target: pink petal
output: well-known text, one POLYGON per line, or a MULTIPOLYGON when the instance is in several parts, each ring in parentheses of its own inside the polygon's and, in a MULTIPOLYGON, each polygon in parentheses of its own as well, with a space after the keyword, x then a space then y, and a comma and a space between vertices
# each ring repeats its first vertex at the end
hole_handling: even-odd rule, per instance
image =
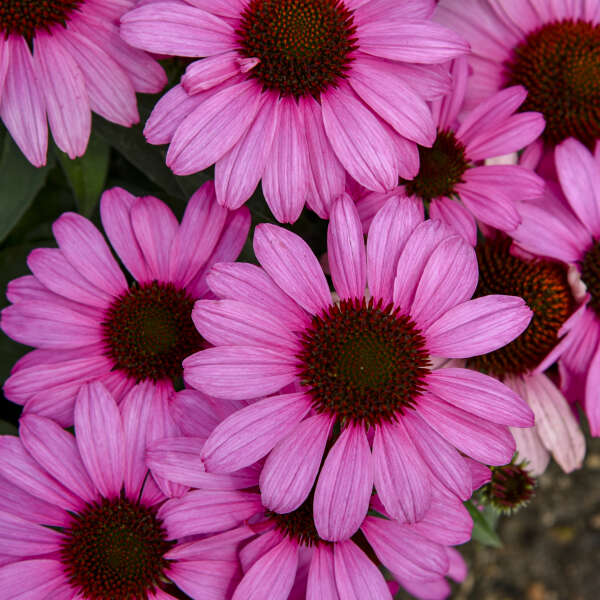
POLYGON ((502 347, 514 339, 526 329, 532 317, 532 313, 521 298, 512 296, 489 295, 464 302, 452 308, 431 325, 425 332, 428 349, 431 355, 452 358, 466 358, 487 353, 502 347))
POLYGON ((293 585, 298 565, 298 545, 288 539, 284 539, 255 563, 245 575, 233 594, 232 600, 263 600, 267 594, 270 600, 286 600, 293 585))
POLYGON ((203 452, 203 460, 208 472, 222 473, 231 472, 254 463, 264 456, 293 428, 300 422, 311 408, 311 398, 302 392, 266 398, 241 409, 220 423, 207 440, 203 452))
MULTIPOLYGON (((56 599, 58 591, 68 586, 63 566, 60 561, 48 559, 41 559, 37 560, 28 560, 11 563, 0 568, 0 585, 2 590, 11 590, 11 600, 46 600, 51 597, 56 599)), ((65 600, 63 595, 60 600, 65 600)))
POLYGON ((381 573, 377 567, 351 540, 334 544, 334 565, 337 588, 340 600, 393 600, 390 591, 381 573))
POLYGON ((165 553, 164 558, 172 560, 200 560, 211 559, 218 555, 221 560, 236 560, 238 557, 238 544, 250 538, 256 534, 250 527, 243 525, 239 527, 220 534, 208 536, 196 541, 177 544, 165 553))
MULTIPOLYGON (((284 539, 284 535, 277 529, 270 529, 256 537, 242 548, 239 553, 239 557, 242 569, 246 572, 261 558, 267 553, 278 545, 284 539)), ((268 521, 261 526, 268 528, 272 527, 272 523, 268 521)))
POLYGON ((120 414, 115 402, 102 383, 97 382, 84 385, 78 395, 74 412, 77 445, 84 465, 94 484, 103 497, 112 498, 119 496, 124 479, 125 464, 123 427, 120 414))
POLYGON ((238 17, 244 9, 244 0, 186 0, 188 4, 204 10, 216 15, 234 18, 238 17))
POLYGON ((314 499, 314 522, 320 537, 325 540, 338 541, 350 538, 358 529, 366 516, 373 486, 373 467, 370 448, 363 426, 348 425, 343 431, 326 457, 316 485, 314 499))
POLYGON ((337 591, 334 567, 334 551, 332 545, 320 543, 316 546, 313 552, 310 565, 307 584, 306 600, 339 600, 339 596, 337 591))
POLYGON ((585 410, 588 417, 590 427, 590 431, 593 436, 600 436, 600 399, 598 395, 599 385, 597 385, 600 373, 600 347, 596 351, 590 363, 586 384, 585 399, 585 410))
POLYGON ((308 197, 309 185, 309 166, 308 149, 305 136, 305 128, 303 116, 296 101, 292 98, 284 97, 279 100, 276 129, 270 154, 265 165, 262 184, 264 194, 268 205, 278 222, 292 223, 297 220, 308 197))
POLYGON ((330 417, 317 414, 302 421, 281 440, 275 446, 267 458, 260 474, 260 486, 263 505, 273 511, 282 514, 296 510, 306 499, 313 486, 322 461, 325 448, 333 423, 330 417))
MULTIPOLYGON (((188 65, 184 74, 181 79, 181 83, 185 91, 190 95, 212 88, 226 81, 241 72, 242 60, 236 51, 232 51, 211 56, 202 60, 195 61, 188 65)), ((258 63, 260 59, 253 59, 253 65, 258 63)))
POLYGON ((397 423, 390 424, 386 423, 376 427, 373 445, 374 483, 378 495, 387 512, 392 518, 410 522, 414 522, 422 519, 431 504, 431 489, 430 472, 422 460, 419 452, 415 446, 400 417, 397 423))
POLYGON ((459 57, 452 62, 450 74, 452 81, 452 88, 450 92, 446 97, 436 101, 432 105, 432 110, 437 127, 441 131, 452 128, 455 124, 459 113, 462 108, 466 90, 469 73, 469 66, 467 57, 459 57))
POLYGON ((456 407, 495 423, 520 427, 533 427, 534 419, 533 414, 525 402, 515 393, 511 389, 494 378, 475 371, 459 368, 446 368, 432 371, 427 377, 427 390, 456 407))
POLYGON ((229 598, 239 578, 238 572, 239 568, 237 562, 232 560, 187 560, 173 562, 169 567, 168 576, 187 597, 196 598, 204 598, 208 600, 229 598))
POLYGON ((240 346, 232 347, 222 346, 205 350, 192 355, 183 361, 185 383, 217 398, 238 400, 262 397, 279 390, 296 379, 297 366, 295 358, 279 349, 271 349, 248 346, 240 346))
POLYGON ((418 413, 430 426, 449 442, 461 451, 474 459, 489 465, 503 465, 509 463, 515 451, 515 444, 512 436, 506 427, 491 422, 466 412, 447 403, 432 394, 428 393, 419 398, 418 413))
POLYGON ((297 235, 285 229, 274 225, 262 223, 256 227, 254 238, 254 248, 256 256, 261 265, 279 287, 298 304, 311 314, 317 314, 331 305, 331 294, 320 264, 307 243, 297 235))
POLYGON ((398 176, 394 144, 383 125, 373 113, 364 105, 346 83, 329 90, 321 96, 321 100, 324 128, 332 147, 340 162, 352 177, 367 188, 375 191, 384 192, 391 189, 397 184, 398 176))
POLYGON ((358 299, 364 296, 366 284, 366 259, 364 239, 360 219, 354 203, 349 195, 345 194, 333 204, 327 236, 327 242, 329 263, 333 283, 336 290, 341 299, 358 299))
POLYGON ((460 203, 452 199, 446 198, 434 198, 431 202, 429 210, 429 215, 431 219, 438 219, 462 236, 465 241, 473 246, 477 244, 477 225, 471 213, 460 203))
POLYGON ((0 510, 0 536, 4 553, 16 560, 22 557, 29 557, 54 553, 60 551, 63 534, 10 513, 0 510))
POLYGON ((516 450, 518 454, 518 459, 527 461, 527 470, 533 476, 538 477, 544 473, 550 461, 550 454, 543 444, 535 427, 523 429, 519 428, 510 428, 516 443, 516 450))

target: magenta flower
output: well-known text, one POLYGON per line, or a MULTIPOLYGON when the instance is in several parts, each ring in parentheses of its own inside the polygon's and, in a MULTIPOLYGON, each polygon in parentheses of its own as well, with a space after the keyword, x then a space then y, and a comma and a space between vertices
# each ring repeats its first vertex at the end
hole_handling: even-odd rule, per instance
POLYGON ((166 83, 166 76, 158 63, 147 54, 125 44, 118 34, 118 18, 134 4, 134 0, 52 0, 44 2, 33 2, 29 0, 11 0, 0 12, 0 116, 15 141, 32 164, 39 167, 46 163, 48 139, 48 120, 56 145, 72 158, 84 155, 90 134, 92 111, 111 121, 127 127, 139 121, 135 92, 158 93, 166 83))
POLYGON ((596 1, 512 0, 440 0, 435 17, 437 21, 464 35, 469 41, 472 51, 469 62, 473 72, 468 85, 467 106, 472 108, 506 86, 521 85, 529 92, 521 110, 541 112, 547 123, 542 137, 547 144, 554 145, 570 137, 576 137, 590 148, 600 136, 600 86, 597 74, 600 67, 598 36, 600 32, 600 7, 596 1))
POLYGON ((487 464, 504 464, 512 458, 514 443, 506 425, 531 426, 533 414, 513 392, 492 378, 464 369, 433 370, 429 355, 465 358, 500 348, 525 329, 532 314, 519 297, 491 296, 470 300, 477 284, 477 265, 474 250, 457 235, 449 235, 444 225, 436 220, 424 222, 414 206, 392 197, 374 219, 365 251, 361 224, 353 201, 346 195, 334 203, 328 235, 329 258, 333 282, 340 301, 334 304, 323 270, 305 242, 284 228, 262 224, 255 230, 254 249, 262 268, 246 264, 220 264, 207 276, 210 287, 222 300, 197 301, 192 318, 204 338, 215 345, 184 360, 185 382, 214 397, 235 400, 263 398, 238 411, 219 424, 206 443, 202 457, 208 472, 231 472, 268 455, 260 479, 263 502, 268 509, 284 514, 302 505, 311 490, 324 457, 314 496, 315 524, 321 538, 336 541, 351 537, 365 517, 374 484, 389 515, 413 522, 421 518, 431 502, 432 478, 436 478, 463 499, 471 495, 471 474, 457 449, 487 464), (297 385, 297 392, 280 392, 287 384, 297 385), (333 445, 326 454, 328 438, 333 445))
POLYGON ((214 599, 227 600, 239 579, 236 549, 239 538, 230 535, 187 542, 203 527, 202 518, 193 511, 194 502, 202 504, 202 491, 189 492, 181 498, 169 500, 161 493, 144 465, 144 448, 151 430, 163 418, 149 404, 143 394, 132 393, 121 405, 121 409, 100 382, 82 387, 75 405, 75 438, 50 419, 36 415, 26 415, 21 419, 20 438, 5 436, 0 437, 0 537, 3 555, 9 559, 0 569, 0 585, 14 597, 41 600, 76 597, 82 600, 95 600, 99 598, 147 598, 151 600, 175 600, 182 592, 196 600, 204 599, 209 588, 214 599))
POLYGON ((190 57, 207 57, 190 65, 180 83, 160 100, 146 125, 145 136, 151 144, 170 144, 166 163, 180 175, 202 171, 214 163, 217 200, 229 208, 238 208, 248 199, 261 179, 264 195, 275 217, 282 222, 295 222, 305 203, 322 217, 327 217, 333 200, 343 193, 345 170, 367 188, 383 192, 396 186, 399 175, 410 180, 418 170, 417 143, 428 147, 435 141, 435 128, 427 101, 447 93, 447 82, 437 65, 466 52, 468 47, 457 34, 429 20, 435 6, 433 0, 283 0, 275 3, 262 0, 232 0, 228 2, 167 0, 147 3, 122 16, 121 34, 128 43, 151 52, 190 57))
POLYGON ((16 364, 3 389, 8 399, 25 406, 25 411, 50 417, 65 425, 72 424, 74 400, 81 384, 101 379, 118 401, 138 382, 153 381, 157 394, 173 391, 173 380, 182 374, 182 359, 205 346, 192 324, 191 315, 194 300, 206 294, 205 272, 215 261, 236 259, 246 239, 251 217, 246 209, 230 213, 215 202, 212 183, 207 183, 190 199, 181 225, 165 204, 153 197, 136 198, 118 187, 105 193, 101 200, 101 215, 104 228, 115 250, 135 281, 130 286, 100 232, 86 219, 72 212, 61 216, 52 226, 59 249, 36 249, 29 255, 28 264, 34 274, 11 281, 6 295, 13 304, 2 311, 1 325, 4 332, 15 340, 36 348, 16 364))
MULTIPOLYGON (((454 61, 451 71, 453 82, 452 90, 449 95, 432 103, 434 121, 437 128, 437 136, 431 148, 419 146, 419 171, 414 179, 403 182, 399 190, 402 194, 419 198, 428 205, 430 217, 442 220, 458 232, 473 246, 477 240, 476 219, 490 226, 507 232, 515 229, 520 221, 516 201, 535 198, 543 195, 544 181, 530 170, 518 165, 483 165, 480 161, 519 150, 534 141, 544 128, 544 118, 538 113, 529 112, 514 114, 526 97, 526 92, 522 86, 511 87, 496 94, 469 112, 462 115, 460 125, 457 118, 462 108, 468 77, 468 62, 462 58, 454 61)), ((357 204, 364 224, 368 226, 370 217, 385 203, 388 195, 372 192, 363 197, 357 204)))
POLYGON ((520 246, 535 254, 574 264, 581 280, 586 289, 579 308, 563 326, 559 334, 564 336, 545 362, 545 368, 558 359, 561 373, 561 386, 569 400, 581 402, 588 417, 592 434, 596 436, 600 435, 600 194, 600 156, 593 156, 580 142, 569 138, 557 146, 555 152, 555 161, 560 187, 548 184, 544 199, 538 202, 525 202, 519 207, 523 221, 513 236, 520 246))

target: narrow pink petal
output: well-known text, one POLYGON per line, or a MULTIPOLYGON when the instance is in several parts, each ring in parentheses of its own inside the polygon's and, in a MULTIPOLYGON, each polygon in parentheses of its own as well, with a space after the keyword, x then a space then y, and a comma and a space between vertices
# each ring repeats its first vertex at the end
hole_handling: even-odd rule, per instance
POLYGON ((533 427, 534 419, 533 414, 524 400, 508 387, 496 379, 480 372, 459 368, 446 368, 435 370, 427 375, 427 390, 449 403, 461 409, 498 424, 508 425, 518 427, 533 427))
POLYGON ((344 430, 326 457, 316 485, 314 499, 314 520, 317 531, 323 540, 338 541, 350 538, 358 529, 366 516, 373 486, 373 468, 371 452, 365 431, 362 426, 348 425, 344 430))
MULTIPOLYGON (((260 534, 247 544, 240 549, 239 556, 242 569, 245 573, 261 558, 280 543, 286 537, 277 529, 272 528, 263 532, 261 528, 260 534)), ((272 522, 268 521, 260 524, 265 528, 273 527, 272 522)))
POLYGON ((22 557, 45 555, 60 551, 63 534, 7 512, 0 511, 0 539, 2 543, 3 552, 15 560, 22 557))
POLYGON ((546 449, 539 436, 535 427, 531 428, 510 428, 516 443, 516 450, 518 454, 518 459, 527 461, 527 470, 531 475, 536 477, 541 475, 545 472, 550 460, 550 452, 546 449))
POLYGON ((253 121, 259 107, 260 96, 259 89, 255 81, 251 80, 225 87, 211 95, 186 118, 174 134, 166 159, 167 165, 178 175, 187 175, 203 170, 213 164, 235 145, 253 121))
POLYGON ((421 459, 425 462, 437 480, 458 497, 462 500, 466 500, 472 496, 472 481, 469 466, 457 450, 420 418, 418 412, 408 411, 401 419, 408 434, 420 454, 421 459))
POLYGON ((394 519, 411 522, 420 521, 430 507, 432 497, 430 473, 404 425, 402 417, 396 423, 390 424, 386 423, 376 427, 373 448, 374 484, 380 499, 389 515, 394 519))
POLYGON ((477 286, 478 276, 477 260, 474 249, 459 236, 452 236, 442 241, 432 252, 425 266, 416 290, 410 314, 420 327, 425 328, 453 307, 471 298, 477 286))
POLYGON ((413 0, 371 0, 367 2, 363 2, 355 14, 355 18, 360 22, 376 21, 382 17, 392 19, 407 19, 411 20, 420 19, 430 19, 435 8, 435 4, 434 0, 427 0, 416 2, 413 0))
POLYGON ((600 236, 600 171, 596 162, 587 148, 574 138, 569 138, 556 147, 555 154, 556 170, 564 193, 568 200, 570 205, 581 221, 595 237, 600 236))
POLYGON ((274 396, 261 400, 239 410, 219 424, 207 440, 203 452, 203 461, 208 471, 218 473, 232 472, 256 462, 265 455, 294 427, 300 422, 311 408, 311 398, 303 392, 296 393, 274 396))
POLYGON ((364 239, 362 227, 356 207, 349 195, 345 194, 333 204, 327 236, 328 256, 332 279, 335 289, 341 299, 359 299, 364 296, 366 284, 366 257, 364 239))
POLYGON ((472 215, 461 203, 449 198, 434 198, 431 202, 429 209, 429 215, 431 219, 438 219, 462 236, 465 241, 474 247, 477 242, 477 226, 475 220, 472 215))
POLYGON ((457 184, 456 191, 463 203, 476 219, 494 228, 511 233, 520 225, 521 219, 515 198, 503 193, 498 186, 479 183, 474 184, 468 182, 457 184))
POLYGON ((194 598, 202 598, 208 600, 219 600, 231 597, 236 584, 239 578, 239 567, 236 560, 187 560, 183 561, 174 561, 169 567, 168 576, 187 597, 194 598))
POLYGON ((258 266, 245 263, 219 264, 214 266, 207 276, 207 281, 212 291, 220 297, 244 301, 250 306, 267 308, 274 315, 287 324, 291 330, 302 330, 310 324, 310 317, 294 300, 278 287, 267 273, 258 266))
POLYGON ((585 437, 565 397, 546 375, 540 374, 528 376, 525 381, 527 389, 527 400, 535 415, 535 428, 544 445, 552 454, 554 458, 564 471, 568 473, 582 466, 585 455, 585 437))
POLYGON ((169 500, 159 508, 158 516, 162 521, 168 533, 169 539, 174 539, 199 534, 204 534, 222 531, 238 526, 242 522, 261 512, 262 508, 259 495, 251 492, 231 491, 225 491, 193 490, 182 497, 169 500))
POLYGON ((19 434, 24 446, 34 459, 51 475, 64 486, 86 502, 91 502, 97 499, 97 491, 84 466, 74 437, 57 424, 49 419, 35 415, 25 414, 20 421, 19 434))
MULTIPOLYGON (((181 83, 185 91, 190 95, 209 89, 225 81, 240 73, 242 64, 240 55, 235 51, 231 51, 211 56, 202 60, 195 61, 188 65, 184 74, 181 79, 181 83)), ((254 64, 258 63, 260 59, 254 59, 254 64)))
POLYGON ((398 577, 399 584, 410 594, 421 600, 444 600, 450 596, 452 592, 451 588, 447 581, 444 577, 426 581, 417 581, 405 579, 398 577))
POLYGON ((307 585, 306 600, 339 600, 339 596, 337 591, 334 567, 334 552, 333 547, 329 544, 320 543, 314 548, 309 569, 307 585))
POLYGON ((393 301, 404 313, 410 313, 415 294, 427 262, 438 245, 445 239, 454 234, 442 222, 434 220, 421 221, 414 227, 401 252, 393 276, 393 301))
MULTIPOLYGON (((0 586, 2 590, 11 590, 10 600, 48 600, 48 598, 57 598, 59 591, 68 586, 67 579, 64 573, 64 567, 60 561, 48 559, 28 560, 20 561, 6 565, 0 568, 0 586)), ((65 596, 61 596, 60 600, 64 600, 65 596)))
POLYGON ((382 299, 386 304, 392 301, 394 282, 398 260, 410 236, 417 226, 423 221, 422 206, 410 199, 394 196, 388 200, 374 218, 369 230, 369 235, 367 239, 367 279, 369 290, 376 300, 382 299))
POLYGON ((286 538, 262 557, 251 567, 235 590, 232 600, 263 600, 267 589, 269 600, 286 600, 293 585, 298 565, 298 545, 286 538))
POLYGON ((293 354, 298 348, 297 336, 290 330, 288 325, 271 312, 268 308, 251 307, 247 304, 234 300, 215 300, 201 299, 196 302, 192 314, 192 318, 202 337, 215 346, 251 345, 266 348, 273 348, 280 347, 293 354))
POLYGON ((254 248, 256 256, 261 265, 279 287, 298 304, 311 314, 316 314, 331 305, 331 294, 323 271, 317 259, 306 242, 297 235, 287 230, 277 226, 263 223, 256 227, 254 237, 254 248))
POLYGON ((465 182, 471 185, 475 185, 495 190, 495 195, 503 194, 514 200, 528 200, 539 198, 544 195, 545 184, 544 180, 532 171, 519 165, 511 164, 504 165, 500 164, 469 168, 464 175, 465 182))
POLYGON ((459 34, 436 23, 424 20, 404 21, 404 19, 388 20, 384 12, 381 20, 373 21, 361 24, 358 31, 361 51, 382 58, 398 61, 413 63, 430 64, 441 63, 465 54, 469 51, 469 44, 459 34))
POLYGON ((149 276, 153 279, 164 282, 169 281, 169 250, 178 230, 178 222, 171 210, 165 203, 151 196, 146 197, 138 198, 131 208, 130 215, 132 228, 147 267, 149 276))
POLYGON ((352 177, 367 188, 375 191, 384 192, 391 189, 397 184, 398 176, 394 144, 383 125, 373 113, 364 105, 346 83, 321 95, 321 100, 324 128, 332 147, 340 162, 352 177))
POLYGON ((276 129, 270 153, 265 165, 262 184, 264 194, 268 205, 276 219, 282 223, 292 223, 297 220, 308 197, 309 187, 309 165, 308 148, 306 143, 304 119, 296 101, 290 97, 284 97, 279 100, 276 129))
POLYGON ((259 105, 255 118, 236 144, 216 162, 215 171, 215 187, 217 200, 222 205, 230 209, 237 209, 252 195, 264 173, 267 162, 270 155, 279 120, 279 112, 280 104, 276 95, 270 92, 263 92, 260 98, 259 105))
MULTIPOLYGON (((473 491, 477 490, 483 485, 487 483, 491 480, 491 470, 486 466, 479 462, 465 456, 464 459, 470 469, 472 477, 472 487, 473 491)), ((534 429, 521 429, 518 431, 531 431, 534 429)))
MULTIPOLYGON (((220 407, 228 408, 228 404, 223 401, 217 401, 195 390, 189 389, 183 389, 175 394, 170 400, 169 406, 170 412, 184 436, 207 438, 219 422, 230 413, 225 410, 221 411, 220 407)), ((239 403, 231 401, 232 412, 239 409, 239 403)))
POLYGON ((593 356, 589 366, 589 372, 587 377, 585 395, 585 410, 589 421, 590 431, 593 436, 600 436, 600 398, 598 394, 600 387, 598 380, 600 375, 600 348, 598 348, 593 356))
POLYGON ((466 412, 447 403, 432 394, 428 394, 419 397, 418 413, 433 429, 462 452, 481 462, 490 465, 503 465, 509 463, 515 451, 514 440, 507 427, 496 424, 466 412))
POLYGON ((306 141, 311 173, 309 195, 307 200, 308 206, 322 218, 329 218, 330 203, 342 194, 345 188, 345 170, 336 156, 325 132, 321 105, 311 96, 304 96, 299 99, 300 110, 303 111, 306 141))
POLYGON ((115 296, 119 295, 128 289, 126 280, 103 237, 93 224, 83 217, 74 213, 64 213, 53 225, 53 232, 59 246, 65 257, 80 274, 93 284, 115 296))
POLYGON ((10 59, 10 46, 7 40, 0 40, 0 96, 1 96, 5 81, 9 65, 10 59))
POLYGON ((84 465, 94 484, 102 496, 108 498, 118 497, 124 480, 125 462, 124 451, 125 447, 123 429, 120 413, 114 400, 100 381, 90 384, 84 385, 78 395, 74 413, 77 445, 84 465))
POLYGON ((351 540, 334 544, 334 565, 336 585, 340 600, 393 600, 390 591, 381 573, 377 567, 351 540))
POLYGON ((194 57, 209 56, 230 50, 235 44, 234 28, 224 20, 205 10, 184 3, 164 2, 153 2, 128 12, 121 17, 120 34, 126 42, 135 47, 157 54, 194 57))
POLYGON ((205 350, 192 355, 183 361, 185 383, 217 398, 238 400, 262 397, 279 390, 296 379, 297 366, 295 358, 279 349, 271 349, 248 346, 240 346, 232 347, 222 346, 205 350))
POLYGON ((301 422, 277 443, 267 458, 260 474, 260 486, 263 505, 273 511, 283 514, 296 510, 306 499, 313 486, 322 461, 325 448, 333 423, 332 419, 326 415, 318 414, 310 417, 301 422))
POLYGON ((532 317, 532 312, 521 298, 513 296, 490 295, 467 301, 452 308, 431 325, 425 332, 428 349, 431 355, 452 358, 466 358, 487 353, 502 347, 514 339, 526 329, 532 317))
POLYGON ((47 113, 54 140, 59 148, 65 152, 72 159, 84 154, 91 130, 91 112, 83 75, 70 54, 50 35, 42 32, 35 37, 34 67, 43 87, 47 113))
POLYGON ((421 145, 430 147, 436 139, 436 128, 430 109, 426 103, 412 88, 397 77, 393 77, 385 67, 379 68, 383 61, 368 57, 363 57, 359 55, 352 65, 351 75, 349 79, 350 84, 359 97, 375 112, 388 123, 402 136, 421 145))
MULTIPOLYGON (((3 87, 0 87, 0 116, 15 142, 31 163, 38 167, 45 165, 48 141, 48 135, 45 104, 42 92, 35 76, 33 59, 26 42, 22 36, 12 35, 2 43, 4 49, 2 58, 11 55, 3 87)), ((0 75, 4 74, 1 68, 0 75)))
POLYGON ((445 574, 448 568, 448 559, 444 547, 423 537, 414 531, 411 526, 381 518, 368 516, 361 529, 378 557, 386 567, 403 579, 426 581, 445 574))
POLYGON ((244 0, 186 0, 187 3, 198 8, 216 15, 234 18, 238 17, 244 9, 244 0))
POLYGON ((437 127, 441 131, 454 127, 459 113, 462 108, 468 81, 469 73, 469 66, 467 57, 459 57, 453 61, 451 66, 450 75, 452 79, 452 88, 450 93, 445 97, 437 101, 432 104, 432 110, 437 127))
POLYGON ((446 549, 449 559, 449 569, 447 575, 455 581, 458 582, 463 582, 467 575, 468 569, 465 561, 457 550, 453 548, 448 548, 446 549))
POLYGON ((199 540, 177 544, 165 553, 164 557, 169 560, 198 560, 213 559, 217 554, 221 560, 236 560, 238 557, 238 548, 239 542, 243 542, 255 535, 255 533, 248 525, 243 525, 223 533, 206 537, 199 540))

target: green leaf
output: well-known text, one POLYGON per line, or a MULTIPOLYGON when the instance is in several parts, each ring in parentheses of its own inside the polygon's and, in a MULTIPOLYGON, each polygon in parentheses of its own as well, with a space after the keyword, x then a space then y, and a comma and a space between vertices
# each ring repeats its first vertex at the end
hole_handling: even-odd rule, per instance
POLYGON ((35 197, 44 184, 52 165, 40 168, 32 166, 12 140, 10 135, 5 135, 0 162, 0 243, 4 240, 31 205, 35 197))
POLYGON ((56 152, 63 170, 76 199, 79 212, 88 218, 93 214, 105 184, 108 172, 110 153, 110 146, 102 139, 95 135, 91 135, 85 155, 79 158, 72 160, 64 153, 56 148, 56 152))
POLYGON ((487 546, 499 548, 502 547, 502 543, 493 526, 486 516, 485 512, 480 511, 471 501, 466 501, 465 505, 473 520, 473 525, 472 538, 487 546))

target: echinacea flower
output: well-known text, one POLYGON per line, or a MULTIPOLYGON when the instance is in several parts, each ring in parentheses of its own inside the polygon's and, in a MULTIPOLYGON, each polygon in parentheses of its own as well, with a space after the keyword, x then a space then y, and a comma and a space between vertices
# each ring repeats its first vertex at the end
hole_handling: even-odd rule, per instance
POLYGON ((528 252, 574 265, 584 288, 579 308, 561 329, 562 339, 545 361, 546 368, 558 359, 561 378, 561 387, 570 401, 582 403, 590 424, 591 435, 600 436, 600 156, 591 154, 581 142, 571 138, 556 146, 554 156, 560 188, 549 184, 544 197, 541 201, 523 202, 519 207, 523 221, 514 234, 515 241, 528 252))
POLYGON ((165 73, 157 62, 144 52, 129 46, 118 36, 118 18, 134 4, 134 0, 9 0, 0 6, 0 117, 16 142, 31 163, 37 166, 45 165, 48 142, 48 121, 57 146, 72 158, 83 155, 86 149, 91 129, 91 111, 124 127, 139 122, 136 92, 158 93, 166 83, 165 73))
POLYGON ((523 256, 512 248, 510 238, 496 238, 481 242, 476 248, 479 270, 479 281, 475 296, 487 294, 510 294, 522 297, 533 312, 531 323, 522 334, 504 347, 487 354, 470 358, 467 362, 468 366, 499 378, 529 404, 535 416, 535 425, 529 429, 516 428, 512 430, 520 459, 526 460, 529 472, 537 477, 546 469, 551 453, 565 473, 581 467, 585 454, 585 438, 565 396, 544 372, 555 360, 555 350, 576 309, 576 301, 572 293, 567 264, 531 256, 523 256))
POLYGON ((184 360, 184 380, 212 397, 230 400, 259 399, 225 419, 207 439, 202 458, 208 472, 231 472, 268 455, 259 480, 264 506, 282 514, 300 507, 312 488, 325 455, 314 493, 314 519, 320 538, 337 541, 349 538, 364 520, 374 484, 387 511, 392 517, 417 522, 431 503, 432 478, 437 478, 463 500, 471 495, 471 474, 459 450, 487 464, 504 464, 511 460, 515 445, 507 426, 528 427, 534 422, 530 409, 511 391, 493 378, 464 369, 434 370, 430 355, 463 358, 498 349, 525 329, 532 314, 519 297, 487 296, 470 300, 478 282, 475 250, 436 219, 424 222, 415 205, 391 198, 373 220, 365 250, 362 228, 354 202, 347 195, 334 202, 328 233, 328 248, 332 279, 340 301, 335 304, 319 262, 303 239, 280 227, 261 223, 255 230, 254 248, 261 267, 245 264, 219 264, 207 275, 210 288, 222 300, 200 300, 192 316, 202 336, 214 346, 184 360), (297 392, 280 392, 289 384, 297 385, 297 392))
MULTIPOLYGON (((63 599, 97 600, 101 598, 146 598, 150 600, 176 600, 183 593, 195 600, 204 600, 209 589, 214 599, 228 600, 240 576, 235 553, 238 541, 231 534, 224 539, 187 541, 204 526, 192 507, 202 493, 199 489, 170 500, 158 489, 143 462, 148 429, 140 426, 138 415, 148 412, 146 398, 133 392, 120 408, 100 382, 81 387, 75 406, 75 437, 48 418, 35 415, 23 415, 20 426, 20 437, 0 436, 0 539, 3 553, 10 560, 0 568, 1 597, 32 600, 63 599)), ((154 426, 161 415, 154 414, 148 423, 154 426)))
MULTIPOLYGON (((535 198, 543 195, 544 181, 530 170, 518 165, 482 165, 483 160, 517 151, 534 141, 544 128, 544 119, 539 113, 525 112, 514 114, 525 100, 527 93, 522 86, 514 86, 499 92, 462 115, 459 123, 458 116, 462 108, 468 77, 468 67, 466 57, 454 60, 451 70, 453 81, 451 93, 442 99, 433 102, 432 106, 437 135, 432 147, 419 146, 419 171, 411 181, 401 181, 400 193, 418 198, 428 206, 430 216, 446 222, 474 246, 477 240, 477 227, 475 219, 489 226, 507 232, 515 229, 521 221, 517 209, 517 201, 535 198)), ((363 222, 383 205, 388 196, 373 192, 366 195, 357 203, 363 222)))
POLYGON ((81 384, 101 379, 118 401, 138 382, 152 382, 158 394, 173 392, 173 382, 182 375, 182 359, 205 346, 190 317, 194 301, 207 293, 205 271, 216 261, 236 259, 246 239, 251 218, 246 208, 231 213, 215 202, 213 185, 209 181, 189 201, 181 225, 164 203, 153 197, 137 198, 118 187, 106 192, 101 199, 100 210, 104 229, 119 257, 134 279, 130 285, 102 235, 90 221, 74 213, 65 213, 52 225, 59 249, 36 249, 28 256, 28 264, 33 274, 11 281, 6 295, 13 304, 2 312, 1 328, 13 339, 36 348, 16 364, 4 387, 7 399, 25 406, 25 411, 49 416, 64 425, 72 424, 73 403, 81 384))
POLYGON ((151 52, 188 57, 206 57, 189 65, 182 81, 162 98, 146 124, 145 135, 150 144, 170 144, 166 161, 176 174, 191 174, 215 164, 216 200, 229 208, 239 208, 250 196, 261 179, 265 197, 278 222, 295 222, 305 203, 322 217, 328 217, 331 203, 344 191, 345 171, 370 190, 384 191, 395 187, 399 176, 410 180, 418 169, 417 143, 430 147, 435 139, 435 128, 427 101, 448 92, 441 64, 469 50, 459 35, 429 20, 435 7, 433 0, 237 0, 222 2, 207 0, 162 0, 141 5, 121 17, 121 35, 128 43, 151 52))
POLYGON ((527 99, 520 108, 525 111, 536 111, 543 114, 547 125, 541 137, 550 147, 570 137, 575 137, 591 148, 600 135, 600 6, 597 0, 554 1, 549 0, 440 0, 434 18, 465 36, 473 49, 469 59, 473 72, 468 84, 467 99, 468 107, 472 108, 505 87, 521 84, 527 91, 527 99))

